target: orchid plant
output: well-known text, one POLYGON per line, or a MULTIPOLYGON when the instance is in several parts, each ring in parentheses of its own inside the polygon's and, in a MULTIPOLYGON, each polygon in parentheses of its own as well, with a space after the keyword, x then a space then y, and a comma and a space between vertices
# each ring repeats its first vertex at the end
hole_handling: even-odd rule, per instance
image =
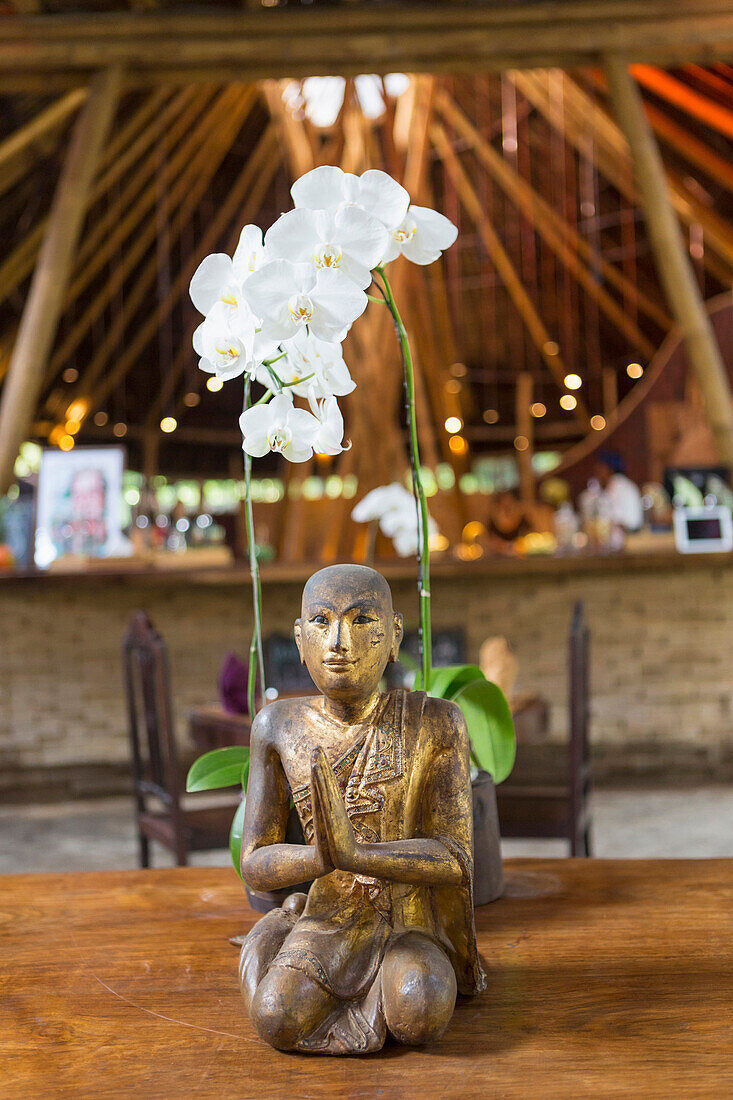
MULTIPOLYGON (((249 708, 254 715, 256 678, 260 683, 260 698, 264 698, 265 681, 261 631, 262 607, 250 489, 252 460, 275 451, 291 462, 307 461, 314 453, 336 455, 351 446, 344 442, 344 423, 337 399, 356 389, 341 347, 351 327, 372 302, 390 310, 403 360, 415 521, 411 526, 404 521, 405 489, 392 527, 401 547, 418 554, 421 662, 420 683, 432 689, 429 538, 431 525, 421 478, 415 405, 415 374, 408 336, 396 303, 386 266, 401 257, 420 265, 430 265, 457 239, 457 228, 439 212, 412 204, 408 192, 384 171, 369 170, 358 176, 334 166, 320 166, 300 177, 290 189, 295 208, 281 215, 264 236, 256 225, 244 226, 234 255, 209 254, 196 270, 190 285, 191 299, 204 318, 192 337, 200 368, 224 382, 243 377, 244 399, 241 417, 245 472, 245 516, 253 584, 254 628, 250 649, 249 708), (252 382, 265 387, 262 396, 252 401, 252 382)), ((189 777, 189 789, 210 789, 233 781, 238 768, 244 785, 246 760, 241 751, 223 749, 197 761, 189 777)), ((364 498, 364 518, 372 505, 364 498)), ((498 771, 511 770, 504 759, 498 771)), ((508 744, 504 719, 502 739, 508 744)))

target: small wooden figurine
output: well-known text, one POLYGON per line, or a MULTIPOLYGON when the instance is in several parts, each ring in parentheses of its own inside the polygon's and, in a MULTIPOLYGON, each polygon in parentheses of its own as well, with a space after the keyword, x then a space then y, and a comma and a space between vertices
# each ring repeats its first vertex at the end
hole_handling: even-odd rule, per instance
POLYGON ((388 1032, 398 1041, 411 1046, 433 1042, 447 1029, 458 992, 471 995, 484 989, 485 979, 477 952, 472 903, 473 845, 468 735, 461 709, 449 701, 400 690, 382 694, 377 687, 388 662, 396 660, 402 635, 402 617, 393 610, 390 588, 380 573, 361 565, 338 565, 321 570, 307 581, 294 631, 300 654, 321 696, 276 701, 258 712, 251 733, 251 761, 242 849, 241 875, 252 890, 274 890, 314 880, 308 894, 296 893, 258 922, 243 944, 239 966, 242 994, 257 1034, 277 1049, 336 1054, 360 1054, 380 1050, 388 1032), (306 845, 284 843, 291 791, 304 831, 306 845))

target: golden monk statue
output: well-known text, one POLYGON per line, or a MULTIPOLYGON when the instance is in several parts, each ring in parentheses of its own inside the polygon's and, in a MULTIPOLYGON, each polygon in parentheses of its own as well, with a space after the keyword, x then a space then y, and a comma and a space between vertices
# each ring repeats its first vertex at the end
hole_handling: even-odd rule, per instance
POLYGON ((277 701, 258 712, 251 731, 251 759, 241 860, 242 877, 251 889, 270 891, 314 880, 308 895, 296 892, 257 923, 243 944, 240 961, 241 992, 258 1035, 278 1049, 338 1054, 373 1052, 382 1048, 387 1031, 402 1044, 419 1045, 438 1039, 451 1021, 456 995, 480 992, 486 982, 477 953, 472 903, 473 839, 468 737, 464 718, 456 704, 418 692, 380 692, 378 686, 388 661, 396 661, 402 636, 402 618, 394 612, 389 586, 380 574, 361 565, 337 565, 319 571, 306 583, 294 632, 300 655, 322 696, 277 701), (291 793, 306 837, 306 845, 284 843, 291 793))

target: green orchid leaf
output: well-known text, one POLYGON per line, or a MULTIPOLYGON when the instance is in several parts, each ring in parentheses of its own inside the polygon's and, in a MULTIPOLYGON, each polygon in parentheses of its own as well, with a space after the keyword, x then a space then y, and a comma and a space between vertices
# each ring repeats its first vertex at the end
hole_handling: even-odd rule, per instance
POLYGON ((516 751, 516 742, 512 714, 505 696, 499 687, 482 676, 465 685, 453 698, 465 715, 473 755, 480 767, 488 772, 497 784, 507 778, 513 767, 516 751))
POLYGON ((249 765, 249 746, 231 746, 209 752, 196 759, 188 773, 186 787, 187 792, 193 792, 216 789, 239 785, 244 767, 249 765))
MULTIPOLYGON (((432 669, 429 694, 434 697, 453 699, 459 691, 468 684, 476 680, 485 680, 484 674, 478 666, 472 665, 454 665, 432 669)), ((414 689, 420 689, 417 681, 414 689)), ((420 674, 420 684, 422 679, 420 674)))
POLYGON ((243 798, 236 810, 230 830, 229 845, 232 861, 237 874, 242 879, 240 867, 242 839, 246 800, 243 798))

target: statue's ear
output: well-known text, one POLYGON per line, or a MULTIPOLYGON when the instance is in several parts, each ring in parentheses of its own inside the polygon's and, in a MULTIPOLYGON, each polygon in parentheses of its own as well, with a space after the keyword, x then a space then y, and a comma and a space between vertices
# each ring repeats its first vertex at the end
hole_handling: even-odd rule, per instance
POLYGON ((301 660, 301 664, 305 664, 302 649, 302 639, 301 626, 302 622, 300 618, 295 620, 294 627, 294 636, 296 644, 301 660))
POLYGON ((393 641, 389 656, 389 662, 395 662, 398 660, 399 650, 403 637, 403 618, 400 613, 395 612, 393 618, 393 641))

